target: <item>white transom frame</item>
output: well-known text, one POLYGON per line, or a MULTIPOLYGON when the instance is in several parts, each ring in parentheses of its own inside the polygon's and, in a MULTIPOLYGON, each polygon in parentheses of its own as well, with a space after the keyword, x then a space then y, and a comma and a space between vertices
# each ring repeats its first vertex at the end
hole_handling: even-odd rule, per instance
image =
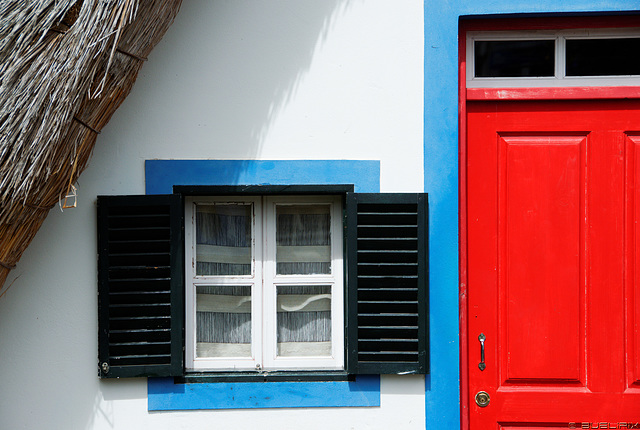
POLYGON ((466 37, 466 88, 492 88, 563 87, 584 87, 631 86, 640 86, 640 75, 608 76, 566 76, 566 40, 577 39, 635 38, 640 37, 640 28, 609 28, 605 29, 579 29, 557 30, 503 31, 468 31, 466 37), (517 41, 520 40, 555 40, 554 76, 548 77, 475 77, 475 41, 517 41))

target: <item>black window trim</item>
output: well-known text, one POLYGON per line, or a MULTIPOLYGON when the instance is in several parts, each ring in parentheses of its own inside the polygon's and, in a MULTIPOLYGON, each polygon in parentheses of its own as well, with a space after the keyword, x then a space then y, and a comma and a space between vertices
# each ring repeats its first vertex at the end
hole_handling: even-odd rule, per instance
POLYGON ((235 195, 245 195, 249 196, 254 195, 260 196, 265 195, 343 195, 354 192, 354 186, 349 184, 329 185, 238 185, 234 186, 218 185, 208 185, 204 186, 198 185, 177 185, 173 186, 173 193, 185 196, 212 196, 235 195))

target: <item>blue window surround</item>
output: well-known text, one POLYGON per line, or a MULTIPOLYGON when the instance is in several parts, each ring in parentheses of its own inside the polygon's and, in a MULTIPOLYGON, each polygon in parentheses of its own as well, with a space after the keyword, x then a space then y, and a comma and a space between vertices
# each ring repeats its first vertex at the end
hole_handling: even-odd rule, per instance
MULTIPOLYGON (((304 382, 208 383, 174 384, 173 378, 148 378, 148 411, 208 409, 271 408, 296 407, 339 407, 380 406, 380 378, 376 376, 360 376, 353 382, 304 382)), ((291 160, 275 161, 253 160, 147 160, 145 164, 146 194, 171 194, 175 185, 292 185, 321 184, 354 184, 355 192, 379 192, 380 174, 380 161, 344 160, 291 160)))
POLYGON ((145 172, 146 194, 172 194, 174 185, 309 185, 354 184, 354 192, 380 192, 380 162, 372 160, 366 161, 356 160, 182 160, 147 160, 145 164, 145 172))

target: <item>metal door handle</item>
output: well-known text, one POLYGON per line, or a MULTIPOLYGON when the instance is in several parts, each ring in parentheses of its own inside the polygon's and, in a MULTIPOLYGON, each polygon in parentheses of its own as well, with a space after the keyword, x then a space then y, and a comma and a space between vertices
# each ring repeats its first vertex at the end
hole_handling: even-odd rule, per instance
POLYGON ((485 361, 485 345, 484 345, 486 337, 482 332, 478 337, 479 342, 480 340, 481 348, 481 360, 478 366, 481 371, 485 370, 486 366, 485 361))

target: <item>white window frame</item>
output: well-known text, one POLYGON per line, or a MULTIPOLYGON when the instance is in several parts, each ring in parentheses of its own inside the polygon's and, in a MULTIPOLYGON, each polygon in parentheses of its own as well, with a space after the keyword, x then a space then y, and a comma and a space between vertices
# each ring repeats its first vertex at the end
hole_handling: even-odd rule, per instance
POLYGON ((546 87, 633 86, 640 86, 640 75, 608 76, 566 76, 566 41, 570 39, 579 39, 634 38, 640 37, 640 28, 616 28, 612 29, 582 29, 560 30, 510 31, 471 31, 466 34, 466 80, 467 88, 505 88, 546 87), (548 77, 475 77, 475 41, 517 41, 520 40, 555 40, 555 57, 554 76, 548 77))
POLYGON ((186 197, 185 205, 185 370, 193 371, 263 370, 267 371, 288 370, 344 370, 344 297, 342 200, 340 196, 271 196, 244 196, 186 197), (252 208, 252 266, 251 275, 239 276, 198 276, 195 272, 195 209, 197 204, 250 204, 252 208), (196 287, 208 285, 250 285, 252 293, 252 332, 251 357, 196 358, 196 287), (327 285, 331 287, 331 356, 277 357, 276 288, 285 285, 327 285), (331 222, 331 273, 308 275, 276 275, 276 206, 281 205, 302 205, 306 204, 326 204, 330 206, 331 222))

